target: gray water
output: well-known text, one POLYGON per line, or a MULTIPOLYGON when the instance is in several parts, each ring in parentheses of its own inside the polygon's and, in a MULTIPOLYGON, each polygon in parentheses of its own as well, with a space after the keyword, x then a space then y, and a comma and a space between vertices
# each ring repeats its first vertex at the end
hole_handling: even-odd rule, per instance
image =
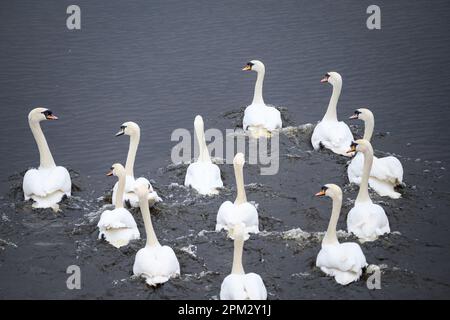
MULTIPOLYGON (((171 184, 183 184, 186 166, 172 166, 170 159, 172 130, 182 127, 192 131, 195 114, 203 115, 206 127, 233 128, 241 119, 240 110, 251 102, 256 74, 241 72, 241 67, 250 59, 260 59, 266 64, 265 102, 282 107, 286 125, 294 127, 280 135, 280 174, 260 177, 258 165, 244 167, 249 200, 257 202, 262 232, 245 243, 244 264, 246 271, 260 273, 272 299, 449 298, 450 289, 450 264, 447 168, 450 156, 448 145, 450 45, 448 29, 448 1, 378 1, 382 14, 382 30, 370 31, 365 27, 367 1, 282 1, 269 1, 76 1, 82 11, 82 30, 69 32, 65 25, 67 1, 1 1, 0 6, 0 107, 2 111, 0 178, 0 298, 41 298, 216 299, 223 279, 231 270, 232 244, 223 233, 212 233, 219 204, 235 196, 232 165, 221 165, 225 187, 218 197, 200 197, 194 192, 171 184), (338 228, 345 230, 345 217, 358 190, 346 178, 346 159, 324 152, 314 152, 309 142, 311 130, 294 128, 322 119, 332 88, 319 82, 324 73, 334 70, 342 74, 344 85, 338 108, 338 116, 344 120, 362 105, 374 111, 376 122, 373 144, 379 157, 392 152, 403 162, 406 186, 399 201, 372 196, 374 201, 383 205, 390 219, 391 229, 398 232, 361 246, 369 263, 382 266, 382 290, 370 291, 363 280, 345 287, 339 286, 313 266, 321 244, 316 235, 327 228, 331 201, 312 197, 324 183, 333 182, 343 186, 345 202, 338 228), (114 161, 125 162, 128 143, 127 137, 113 137, 121 124, 129 119, 141 125, 141 141, 135 165, 136 175, 150 177, 164 201, 151 212, 160 241, 173 247, 180 261, 182 276, 156 289, 147 288, 143 282, 131 276, 135 252, 144 245, 140 240, 119 251, 97 239, 96 224, 114 181, 103 175, 114 161), (37 105, 47 107, 60 117, 60 121, 42 124, 56 162, 71 169, 75 196, 63 203, 59 215, 47 210, 33 211, 20 192, 23 171, 38 164, 38 153, 26 119, 28 112, 37 105), (82 269, 82 290, 66 290, 66 268, 73 263, 82 269), (299 228, 309 234, 287 232, 299 228)), ((353 122, 354 136, 362 136, 362 123, 353 122)), ((143 222, 137 209, 134 214, 143 234, 143 222)))

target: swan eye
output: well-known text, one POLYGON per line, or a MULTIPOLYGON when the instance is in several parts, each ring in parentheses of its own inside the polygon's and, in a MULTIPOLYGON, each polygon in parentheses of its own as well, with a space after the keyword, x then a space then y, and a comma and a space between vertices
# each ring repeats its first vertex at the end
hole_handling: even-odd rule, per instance
POLYGON ((52 111, 50 110, 46 110, 41 113, 44 114, 47 118, 47 116, 52 115, 52 111))
POLYGON ((361 114, 362 112, 358 110, 355 110, 354 114, 357 115, 361 114))
POLYGON ((326 192, 328 189, 328 187, 326 186, 322 186, 321 190, 324 192, 326 192))
POLYGON ((350 146, 352 149, 357 149, 355 148, 359 145, 355 142, 352 142, 350 146))
POLYGON ((126 126, 125 127, 124 125, 120 127, 121 130, 125 130, 126 126))

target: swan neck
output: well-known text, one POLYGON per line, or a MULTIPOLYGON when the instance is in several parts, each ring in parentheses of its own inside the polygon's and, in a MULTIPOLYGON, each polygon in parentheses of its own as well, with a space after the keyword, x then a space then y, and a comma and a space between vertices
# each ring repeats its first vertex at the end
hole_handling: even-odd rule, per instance
POLYGON ((368 190, 368 185, 370 173, 372 167, 373 159, 373 151, 369 150, 367 150, 363 153, 364 157, 364 161, 363 170, 359 191, 356 200, 356 202, 360 202, 371 201, 370 198, 368 190))
POLYGON ((152 224, 148 201, 147 197, 144 197, 139 199, 140 207, 144 223, 146 234, 147 239, 146 242, 146 247, 151 247, 158 246, 160 245, 157 238, 152 224))
POLYGON ((365 121, 365 126, 363 139, 364 139, 370 142, 373 134, 374 128, 374 119, 372 118, 365 121))
POLYGON ((130 141, 128 153, 125 167, 126 175, 129 176, 134 177, 134 167, 135 159, 140 139, 140 132, 136 132, 131 135, 130 136, 130 141))
POLYGON ((195 127, 195 131, 199 148, 199 154, 198 161, 203 162, 207 162, 211 163, 211 161, 206 143, 205 135, 203 126, 197 126, 199 127, 195 127))
POLYGON ((333 198, 333 203, 331 216, 327 230, 325 235, 322 241, 322 245, 327 244, 335 244, 339 243, 338 240, 336 233, 337 224, 339 217, 341 209, 342 203, 342 196, 338 196, 338 197, 333 198))
POLYGON ((242 262, 243 249, 244 241, 242 238, 236 238, 234 241, 234 250, 233 257, 232 274, 245 274, 242 262))
POLYGON ((37 144, 40 156, 40 168, 52 168, 56 166, 48 145, 45 137, 41 128, 40 123, 36 121, 30 120, 29 123, 31 130, 37 144))
POLYGON ((243 165, 235 164, 234 163, 234 168, 236 183, 237 192, 237 196, 234 203, 237 205, 243 204, 243 203, 247 202, 247 201, 244 184, 243 171, 243 165))
POLYGON ((333 121, 337 121, 337 103, 340 96, 342 85, 341 83, 337 83, 333 85, 333 87, 332 96, 331 96, 327 110, 323 118, 323 120, 333 121))
POLYGON ((125 174, 120 174, 118 177, 118 185, 115 202, 115 208, 123 208, 123 200, 124 192, 125 188, 126 178, 125 174))
POLYGON ((254 95, 253 99, 252 104, 260 104, 264 105, 263 95, 262 92, 264 79, 265 71, 258 71, 257 74, 257 79, 255 84, 254 95))

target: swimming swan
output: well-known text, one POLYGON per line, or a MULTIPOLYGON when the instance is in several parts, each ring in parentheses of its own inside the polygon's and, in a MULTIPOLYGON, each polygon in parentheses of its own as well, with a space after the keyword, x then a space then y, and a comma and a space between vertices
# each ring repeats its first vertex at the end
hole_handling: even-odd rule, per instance
POLYGON ((379 236, 390 232, 389 222, 384 210, 381 206, 373 203, 370 198, 368 191, 368 185, 369 175, 373 161, 373 150, 369 141, 361 139, 351 143, 349 152, 362 152, 364 155, 363 173, 357 197, 354 206, 349 212, 347 218, 347 227, 348 231, 356 235, 361 242, 376 240, 379 236))
POLYGON ((29 169, 25 174, 23 180, 23 189, 25 201, 31 198, 34 202, 32 208, 51 208, 55 211, 59 210, 58 204, 64 196, 71 197, 71 179, 68 170, 61 166, 56 166, 45 137, 39 123, 44 120, 57 120, 58 118, 53 114, 51 110, 44 108, 35 108, 29 113, 28 118, 29 125, 38 147, 40 158, 40 166, 36 169, 29 169))
POLYGON ((211 161, 209 153, 207 148, 204 131, 204 123, 201 115, 196 115, 194 122, 194 126, 199 148, 199 155, 197 161, 189 165, 186 173, 184 185, 196 189, 200 194, 205 195, 218 194, 217 188, 222 188, 223 184, 219 167, 211 161))
POLYGON ((111 167, 111 171, 106 175, 111 176, 113 175, 118 177, 118 184, 117 195, 115 201, 115 209, 111 210, 106 210, 102 213, 99 221, 97 225, 99 229, 99 239, 103 238, 112 245, 117 248, 127 245, 131 240, 140 239, 140 234, 135 221, 131 213, 123 207, 123 197, 125 186, 126 175, 124 167, 120 164, 116 163, 111 167))
POLYGON ((248 233, 259 233, 258 220, 258 213, 255 207, 247 201, 244 184, 243 173, 243 168, 245 161, 243 153, 237 153, 233 161, 236 182, 237 194, 236 198, 234 202, 228 201, 223 202, 218 211, 217 218, 216 231, 219 231, 223 229, 230 230, 235 225, 239 223, 243 223, 245 227, 245 241, 249 237, 248 233))
POLYGON ((333 87, 333 92, 326 112, 323 118, 314 129, 311 139, 311 143, 316 151, 322 147, 329 149, 335 153, 346 156, 351 156, 345 152, 353 140, 353 136, 347 124, 342 121, 337 121, 337 104, 342 88, 342 79, 339 73, 335 72, 328 72, 321 81, 323 83, 330 83, 333 87))
MULTIPOLYGON (((154 191, 149 181, 145 178, 141 177, 137 179, 134 178, 134 166, 136 154, 140 139, 140 128, 135 122, 126 122, 121 125, 120 130, 115 136, 127 135, 130 136, 130 144, 125 167, 126 173, 126 178, 124 198, 124 202, 128 202, 133 207, 139 207, 139 200, 134 191, 134 189, 137 183, 145 183, 149 185, 148 201, 151 207, 155 202, 159 202, 163 200, 158 195, 156 191, 154 191)), ((118 186, 118 182, 114 185, 112 197, 112 202, 116 203, 115 199, 116 197, 118 186)))
POLYGON ((243 129, 250 132, 253 137, 257 138, 260 136, 270 136, 270 132, 271 132, 282 127, 282 123, 280 111, 273 107, 268 106, 264 103, 262 91, 265 72, 265 66, 260 60, 252 60, 246 64, 242 70, 245 71, 253 71, 257 72, 257 78, 254 91, 254 95, 252 103, 245 110, 243 120, 243 129))
POLYGON ((136 255, 133 267, 133 272, 135 276, 141 277, 145 278, 147 285, 154 286, 167 282, 171 278, 176 277, 180 275, 180 266, 177 258, 173 250, 168 246, 161 246, 157 239, 152 223, 149 209, 148 196, 150 185, 142 182, 136 182, 135 191, 139 199, 140 208, 144 222, 147 240, 145 247, 139 250, 136 255))
MULTIPOLYGON (((402 195, 394 190, 395 187, 402 184, 403 176, 403 168, 401 162, 395 157, 391 156, 380 158, 374 157, 372 168, 370 172, 369 183, 370 187, 381 196, 387 196, 394 199, 399 199, 402 195)), ((364 139, 370 142, 374 129, 374 117, 372 112, 369 109, 361 108, 356 110, 350 119, 360 119, 364 121, 365 126, 363 139, 364 139)), ((364 157, 362 153, 357 153, 349 165, 347 171, 349 181, 360 185, 363 168, 364 157)))
POLYGON ((359 244, 353 242, 339 243, 336 233, 336 228, 340 213, 342 204, 342 191, 340 187, 334 184, 326 184, 315 196, 327 196, 332 198, 333 203, 332 212, 327 231, 322 241, 321 248, 316 260, 316 266, 320 268, 324 273, 335 278, 336 282, 342 285, 346 285, 359 279, 362 273, 362 269, 367 266, 366 259, 359 244))
POLYGON ((220 297, 221 300, 267 300, 267 291, 261 277, 255 273, 245 273, 242 264, 242 258, 245 233, 245 226, 242 224, 237 224, 229 231, 233 234, 228 235, 234 239, 234 252, 232 269, 231 274, 226 277, 221 284, 220 297))

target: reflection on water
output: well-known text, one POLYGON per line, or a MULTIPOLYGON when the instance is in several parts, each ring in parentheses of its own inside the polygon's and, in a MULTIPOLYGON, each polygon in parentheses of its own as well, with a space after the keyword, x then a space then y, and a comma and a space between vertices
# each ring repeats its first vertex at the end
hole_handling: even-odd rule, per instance
MULTIPOLYGON (((115 298, 188 298, 217 299, 221 281, 231 271, 232 243, 213 231, 216 212, 221 203, 234 197, 234 177, 231 165, 221 165, 225 187, 218 197, 200 197, 191 190, 182 187, 186 166, 170 164, 171 134, 175 128, 193 129, 194 115, 202 113, 208 128, 233 128, 241 122, 240 109, 252 100, 255 75, 239 71, 248 60, 258 58, 266 64, 264 94, 266 102, 283 107, 284 123, 292 127, 283 130, 280 140, 280 174, 273 176, 260 176, 258 166, 245 166, 248 199, 258 204, 262 234, 245 243, 245 270, 261 273, 272 299, 319 298, 383 298, 448 297, 449 248, 446 180, 450 149, 446 147, 450 110, 447 105, 450 86, 442 72, 450 66, 450 54, 447 16, 450 6, 444 1, 414 1, 379 2, 382 12, 382 31, 369 31, 365 27, 367 0, 344 6, 334 1, 307 3, 292 0, 274 1, 247 1, 244 9, 241 0, 221 4, 203 0, 194 2, 172 1, 97 2, 77 1, 82 10, 82 31, 72 32, 65 28, 65 3, 0 3, 0 38, 3 44, 0 54, 0 101, 3 119, 0 138, 2 149, 0 192, 0 297, 115 298), (297 126, 318 121, 324 114, 332 88, 319 83, 321 76, 332 69, 343 75, 343 91, 338 106, 339 118, 345 120, 357 107, 368 106, 375 114, 376 125, 373 143, 378 154, 395 153, 404 164, 406 185, 400 201, 373 198, 385 207, 393 229, 400 232, 362 246, 369 263, 383 266, 383 290, 369 293, 363 280, 343 290, 313 267, 318 248, 317 234, 325 230, 329 216, 329 203, 316 201, 311 194, 324 183, 333 182, 343 186, 345 197, 343 212, 348 212, 357 189, 347 183, 345 171, 346 160, 324 152, 313 152, 309 142, 309 131, 297 126), (144 245, 140 240, 119 251, 97 240, 96 222, 107 202, 107 194, 113 183, 103 175, 113 162, 125 162, 129 139, 113 137, 121 124, 129 119, 141 125, 141 141, 135 165, 136 174, 149 177, 164 201, 153 210, 156 231, 162 242, 171 244, 180 260, 182 276, 156 290, 149 289, 138 279, 131 277, 135 252, 144 245), (58 216, 48 211, 34 211, 22 201, 20 172, 38 163, 37 149, 26 120, 27 113, 35 106, 46 106, 61 118, 58 122, 44 123, 43 128, 57 163, 72 169, 73 182, 79 187, 58 216), (65 269, 70 263, 82 266, 85 288, 79 292, 67 291, 65 269), (310 235, 300 242, 295 236, 310 235)), ((351 127, 358 137, 362 135, 362 123, 354 122, 351 127)), ((344 213, 337 228, 345 229, 344 213)), ((142 226, 139 211, 134 211, 136 221, 142 226)))

